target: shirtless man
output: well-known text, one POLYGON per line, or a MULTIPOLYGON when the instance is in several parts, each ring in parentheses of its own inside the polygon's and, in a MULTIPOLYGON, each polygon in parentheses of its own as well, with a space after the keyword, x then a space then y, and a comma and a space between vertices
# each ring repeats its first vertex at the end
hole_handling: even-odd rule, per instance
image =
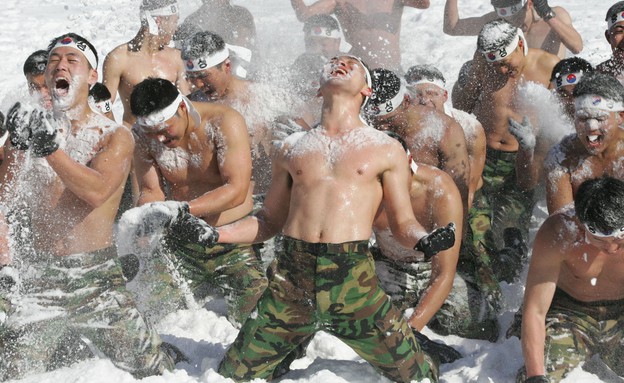
POLYGON ((609 176, 624 180, 624 131, 621 127, 624 123, 624 87, 613 77, 604 73, 593 72, 584 76, 574 89, 575 107, 575 123, 576 133, 566 137, 550 151, 545 165, 547 178, 546 184, 548 211, 552 214, 573 202, 575 193, 582 182, 590 178, 609 176))
POLYGON ((617 78, 620 82, 624 83, 624 18, 623 14, 624 10, 624 1, 619 1, 612 5, 608 10, 606 14, 607 29, 605 32, 605 37, 610 45, 612 50, 612 57, 596 66, 596 70, 598 71, 607 73, 617 78))
POLYGON ((465 212, 467 212, 469 191, 470 165, 464 132, 461 126, 452 118, 443 113, 416 103, 412 98, 398 76, 394 73, 385 69, 375 69, 372 74, 373 78, 373 94, 368 108, 374 126, 379 129, 393 131, 405 140, 416 162, 435 166, 448 173, 455 182, 461 194, 465 212))
POLYGON ((88 87, 97 81, 97 50, 84 38, 72 33, 53 39, 48 49, 49 57, 45 73, 46 83, 52 94, 54 117, 42 110, 17 103, 10 111, 7 122, 11 137, 7 158, 0 168, 0 201, 9 211, 19 199, 27 198, 32 211, 33 255, 10 245, 16 270, 22 274, 21 289, 0 292, 1 299, 9 303, 6 321, 1 325, 0 356, 0 380, 15 378, 25 373, 39 373, 71 363, 86 356, 106 356, 118 367, 139 378, 173 368, 174 362, 162 347, 159 336, 142 317, 125 287, 125 282, 113 240, 113 223, 130 167, 135 142, 129 130, 92 111, 88 104, 88 87))
POLYGON ((528 231, 534 205, 533 190, 541 178, 542 164, 550 145, 549 140, 543 140, 533 116, 521 116, 517 110, 519 101, 516 97, 516 90, 530 82, 548 88, 553 67, 559 61, 558 57, 539 49, 529 49, 520 29, 503 20, 496 20, 485 25, 478 38, 477 49, 465 85, 454 88, 453 103, 455 107, 474 114, 484 127, 487 141, 486 160, 483 175, 483 186, 475 195, 469 218, 469 240, 466 244, 475 258, 481 258, 484 264, 494 263, 493 268, 501 279, 510 281, 516 278, 521 269, 526 250, 522 244, 528 240, 528 231))
POLYGON ((456 36, 477 36, 484 25, 496 19, 502 18, 524 31, 528 47, 541 49, 563 58, 566 56, 566 48, 574 54, 580 53, 583 48, 582 38, 573 26, 570 15, 564 8, 557 6, 551 8, 546 0, 490 0, 495 10, 482 16, 459 19, 458 0, 447 0, 444 13, 444 32, 449 35, 456 36))
POLYGON ((423 353, 407 323, 380 287, 374 271, 374 263, 368 249, 368 242, 378 207, 383 203, 395 238, 401 245, 422 250, 428 257, 455 244, 453 224, 440 228, 428 235, 414 217, 411 209, 403 208, 410 203, 407 187, 409 176, 405 153, 398 142, 364 124, 360 118, 361 107, 371 93, 371 83, 367 68, 360 60, 351 56, 341 56, 331 60, 325 67, 320 90, 324 103, 321 123, 316 129, 291 135, 273 157, 273 179, 262 209, 253 216, 219 229, 219 242, 249 243, 263 241, 281 232, 285 236, 283 249, 278 252, 269 272, 269 287, 257 305, 256 317, 246 322, 220 364, 219 373, 235 380, 270 379, 277 365, 289 352, 321 330, 331 333, 352 347, 381 373, 393 381, 406 382, 428 378, 437 380, 437 370, 428 355, 423 353))
POLYGON ((267 285, 263 266, 257 250, 250 245, 228 245, 206 246, 200 238, 194 238, 190 233, 208 223, 215 226, 228 224, 250 214, 253 205, 250 181, 251 161, 247 131, 244 120, 239 113, 224 105, 208 103, 193 103, 179 93, 173 84, 163 79, 146 79, 136 86, 131 96, 131 110, 137 117, 135 163, 140 192, 138 203, 139 207, 126 212, 120 221, 120 228, 129 227, 129 232, 119 234, 132 237, 135 230, 143 231, 143 226, 158 225, 150 218, 163 209, 171 213, 171 222, 164 224, 169 230, 165 238, 167 253, 172 255, 195 296, 201 299, 207 285, 216 285, 226 298, 229 320, 240 325, 247 317, 267 285), (139 222, 139 226, 130 226, 128 222, 139 222), (163 180, 169 187, 165 190, 163 180), (137 214, 143 219, 136 219, 137 214))
POLYGON ((101 113, 111 120, 115 120, 114 119, 111 100, 111 96, 110 92, 106 86, 99 82, 96 82, 91 88, 89 92, 89 102, 92 108, 96 112, 101 113))
POLYGON ((455 119, 463 129, 466 140, 470 166, 470 174, 468 206, 471 206, 474 194, 482 185, 482 174, 485 162, 486 148, 486 139, 484 130, 481 124, 473 115, 447 105, 448 95, 446 88, 446 82, 443 75, 437 68, 427 65, 417 65, 410 68, 405 75, 408 90, 419 104, 433 108, 455 119))
POLYGON ((299 20, 304 22, 313 15, 322 14, 335 14, 342 27, 345 38, 352 47, 349 53, 365 59, 373 69, 379 67, 397 71, 401 71, 400 37, 402 16, 404 7, 413 7, 423 9, 429 8, 430 0, 381 0, 377 1, 359 0, 319 0, 309 6, 305 5, 304 0, 291 0, 291 4, 299 20))
POLYGON ((337 20, 332 16, 325 14, 319 14, 312 16, 305 21, 303 28, 306 53, 311 54, 320 54, 327 58, 332 58, 340 53, 341 35, 340 27, 337 20))
POLYGON ((103 83, 109 90, 112 96, 111 102, 115 101, 118 93, 124 109, 123 122, 130 127, 134 123, 135 119, 130 110, 129 99, 135 85, 149 77, 165 78, 175 84, 183 94, 187 94, 191 91, 186 82, 184 67, 179 51, 168 46, 177 27, 179 16, 177 0, 143 0, 141 7, 141 27, 134 39, 115 48, 106 56, 103 66, 103 83))
MULTIPOLYGON (((451 248, 441 252, 429 261, 398 245, 392 236, 384 209, 376 219, 374 224, 375 238, 381 254, 374 253, 377 274, 382 286, 400 310, 414 309, 407 323, 420 332, 425 325, 436 332, 446 335, 451 334, 467 338, 493 340, 498 336, 497 312, 493 307, 476 288, 472 276, 456 272, 461 240, 459 236, 451 248)), ((449 175, 435 167, 416 163, 410 160, 411 171, 410 192, 411 205, 416 218, 428 231, 443 226, 447 222, 461 222, 463 218, 463 207, 459 192, 449 175)), ((450 362, 461 356, 449 347, 434 345, 441 362, 450 362)), ((403 140, 395 133, 385 132, 390 135, 404 144, 403 140)), ((423 347, 426 351, 432 343, 425 341, 423 347)), ((457 224, 456 229, 461 231, 461 225, 457 224)), ((417 333, 417 339, 425 336, 417 333)))
POLYGON ((565 112, 570 121, 574 121, 575 113, 573 92, 576 86, 583 76, 593 71, 592 65, 587 61, 579 57, 571 57, 562 60, 556 64, 552 71, 550 89, 554 90, 562 104, 565 112))
POLYGON ((281 90, 263 83, 243 79, 235 75, 229 55, 233 52, 240 52, 239 47, 233 47, 229 45, 217 34, 208 31, 196 33, 183 44, 182 55, 186 68, 188 81, 197 89, 188 97, 194 101, 211 101, 227 105, 231 107, 242 114, 246 121, 250 137, 253 167, 254 194, 259 196, 265 193, 268 189, 271 177, 270 170, 271 130, 273 122, 278 116, 292 114, 295 109, 291 104, 292 96, 281 90))
POLYGON ((617 375, 624 376, 624 349, 621 345, 624 339, 624 213, 624 182, 610 177, 586 180, 579 188, 574 198, 574 206, 556 213, 547 218, 539 229, 534 244, 524 298, 524 316, 522 324, 522 343, 526 372, 521 371, 518 381, 528 377, 524 382, 542 382, 561 381, 569 372, 598 354, 606 365, 617 375))

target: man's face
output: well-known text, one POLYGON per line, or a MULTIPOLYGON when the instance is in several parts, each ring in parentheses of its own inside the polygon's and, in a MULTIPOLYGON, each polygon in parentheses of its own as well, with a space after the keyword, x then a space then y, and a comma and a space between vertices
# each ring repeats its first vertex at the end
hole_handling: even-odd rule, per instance
POLYGON ((61 46, 55 49, 50 53, 45 73, 46 84, 51 94, 54 106, 65 110, 73 106, 82 101, 86 102, 88 95, 89 86, 93 84, 97 81, 97 72, 91 68, 87 59, 81 52, 74 48, 61 46))
POLYGON ((521 49, 523 48, 519 45, 513 52, 503 59, 489 64, 499 73, 503 75, 508 77, 515 78, 520 75, 521 65, 524 59, 524 55, 521 49))
POLYGON ((222 98, 226 91, 232 76, 227 72, 225 63, 224 63, 219 66, 219 65, 200 71, 186 72, 187 78, 194 88, 202 91, 208 98, 216 100, 222 98))
POLYGON ((306 36, 305 40, 306 52, 311 53, 320 54, 326 57, 332 57, 336 55, 339 51, 341 40, 337 38, 333 38, 312 36, 306 36))
POLYGON ((178 26, 179 16, 177 15, 171 15, 169 16, 156 16, 155 19, 159 28, 159 36, 162 40, 163 44, 169 44, 178 26))
POLYGON ((176 114, 171 118, 156 126, 141 126, 141 128, 146 137, 152 140, 156 140, 168 148, 173 148, 178 147, 185 134, 188 122, 184 117, 184 112, 179 106, 176 114))
POLYGON ((413 95, 418 103, 424 106, 431 107, 439 111, 444 111, 444 105, 447 100, 448 96, 447 92, 443 89, 436 85, 427 83, 422 83, 410 87, 413 95))
POLYGON ((619 131, 619 125, 623 122, 620 113, 607 111, 599 109, 587 108, 575 111, 575 127, 579 140, 590 154, 596 155, 601 153, 610 146, 614 139, 616 139, 619 131))
POLYGON ((605 32, 605 36, 611 47, 613 53, 619 56, 624 55, 624 20, 613 25, 610 30, 605 32))
POLYGON ((597 232, 591 225, 585 224, 584 226, 586 241, 590 244, 611 255, 620 255, 624 254, 624 238, 622 235, 622 229, 616 231, 618 233, 608 233, 613 235, 606 236, 602 233, 597 232))
POLYGON ((331 59, 323 68, 321 79, 321 91, 328 86, 337 86, 359 93, 368 91, 370 95, 370 89, 367 84, 366 74, 366 70, 359 59, 349 56, 339 56, 331 59))
POLYGON ((29 93, 33 96, 37 97, 39 101, 44 108, 48 110, 52 108, 52 98, 48 87, 45 82, 45 76, 42 72, 42 74, 32 75, 27 75, 26 77, 28 85, 29 93))
MULTIPOLYGON (((500 16, 505 20, 516 27, 521 28, 525 32, 527 31, 531 21, 532 15, 530 11, 530 4, 529 6, 530 0, 523 6, 521 6, 521 1, 518 1, 517 5, 514 8, 515 13, 511 14, 508 16, 500 16)), ((513 8, 511 7, 505 7, 508 8, 513 8)))

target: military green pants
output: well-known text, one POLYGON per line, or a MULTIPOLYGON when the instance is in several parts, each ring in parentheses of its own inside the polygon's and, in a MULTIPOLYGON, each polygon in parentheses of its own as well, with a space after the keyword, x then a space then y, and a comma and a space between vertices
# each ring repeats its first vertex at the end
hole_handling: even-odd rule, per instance
POLYGON ((367 241, 350 242, 341 244, 310 243, 286 237, 284 241, 284 250, 277 255, 268 272, 269 286, 257 305, 257 315, 245 322, 238 336, 227 352, 219 368, 220 373, 237 381, 259 378, 270 379, 275 368, 292 350, 321 330, 334 335, 350 346, 364 359, 373 365, 380 373, 397 382, 406 382, 427 378, 437 381, 437 367, 421 349, 406 321, 379 285, 367 241))
MULTIPOLYGON (((520 189, 517 185, 515 168, 516 152, 504 152, 487 148, 486 161, 483 173, 483 187, 475 193, 473 205, 469 211, 467 236, 458 266, 461 271, 466 262, 478 263, 477 268, 490 267, 497 280, 513 281, 519 275, 526 257, 526 249, 506 247, 505 238, 506 233, 518 232, 525 244, 528 240, 528 234, 534 203, 533 190, 525 191, 520 189)), ((480 273, 489 274, 488 269, 480 273)), ((484 279, 492 279, 488 276, 484 279)))
POLYGON ((228 318, 230 322, 241 326, 255 307, 258 300, 268 285, 262 260, 256 247, 252 245, 220 244, 211 247, 207 247, 195 244, 177 242, 174 237, 168 237, 166 241, 166 247, 171 250, 179 273, 184 281, 188 283, 194 296, 200 298, 205 297, 211 290, 215 289, 224 296, 228 307, 228 318))
MULTIPOLYGON (((498 336, 498 302, 480 290, 472 278, 459 272, 455 275, 452 289, 442 306, 428 324, 429 328, 442 335, 455 335, 466 338, 495 341, 498 336)), ((402 311, 417 306, 420 299, 427 289, 431 278, 431 262, 416 262, 410 263, 393 261, 384 256, 378 248, 371 249, 375 259, 376 271, 382 287, 391 298, 393 303, 402 311)))
MULTIPOLYGON (((552 381, 560 381, 572 370, 598 353, 604 363, 618 375, 624 377, 624 300, 610 301, 584 302, 576 300, 562 290, 557 289, 546 317, 545 360, 546 374, 552 381)), ((523 371, 519 371, 518 380, 523 379, 523 371)))
POLYGON ((144 320, 127 290, 115 249, 107 248, 95 252, 59 257, 41 255, 22 272, 20 288, 12 291, 5 297, 11 301, 10 312, 0 327, 0 381, 19 377, 27 373, 38 373, 68 365, 89 356, 107 357, 119 368, 128 371, 138 378, 160 373, 174 367, 174 361, 161 347, 161 339, 154 329, 144 320))

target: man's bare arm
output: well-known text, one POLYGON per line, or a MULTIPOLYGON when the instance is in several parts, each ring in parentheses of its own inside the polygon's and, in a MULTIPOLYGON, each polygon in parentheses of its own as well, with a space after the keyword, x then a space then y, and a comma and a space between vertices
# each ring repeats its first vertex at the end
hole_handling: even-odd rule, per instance
POLYGON ((177 67, 175 84, 182 95, 187 95, 191 92, 191 88, 187 80, 186 76, 186 72, 185 68, 184 63, 181 57, 181 54, 178 50, 178 56, 179 60, 177 67))
POLYGON ((272 159, 272 180, 271 185, 266 195, 262 209, 252 216, 247 217, 233 223, 218 228, 219 234, 219 242, 224 243, 259 243, 271 238, 280 232, 284 225, 288 216, 290 205, 290 197, 292 180, 286 166, 286 160, 282 149, 273 151, 274 155, 272 159))
POLYGON ((491 12, 481 16, 460 19, 458 9, 457 0, 447 0, 445 5, 443 30, 445 34, 453 36, 477 36, 485 24, 498 18, 495 12, 491 12))
POLYGON ((107 88, 111 94, 111 103, 113 103, 116 99, 119 86, 124 68, 123 60, 116 47, 116 49, 109 53, 106 57, 103 64, 103 78, 102 82, 107 88))
POLYGON ((190 213, 201 217, 222 212, 238 206, 244 202, 248 193, 251 176, 251 155, 248 131, 243 117, 237 112, 233 110, 229 110, 224 114, 218 134, 223 136, 215 138, 219 170, 223 184, 195 199, 189 201, 190 213))
POLYGON ((544 359, 545 333, 545 318, 553 298, 558 278, 563 261, 563 251, 561 247, 566 245, 562 243, 558 227, 563 226, 559 223, 563 220, 561 214, 550 217, 543 223, 538 232, 534 243, 530 265, 527 277, 523 308, 522 333, 521 337, 523 353, 528 377, 545 374, 544 359))
POLYGON ((430 0, 402 0, 402 4, 407 7, 412 7, 420 9, 425 9, 429 8, 430 4, 430 0))
POLYGON ((573 203, 573 191, 570 173, 567 168, 560 163, 557 158, 559 147, 555 146, 548 155, 544 165, 544 171, 546 178, 547 207, 549 214, 553 214, 558 210, 567 205, 573 203))
POLYGON ((68 189, 79 198, 94 207, 98 207, 107 201, 125 182, 131 166, 134 146, 134 140, 132 135, 126 127, 119 127, 105 138, 105 144, 98 154, 91 160, 89 166, 83 165, 77 162, 61 149, 57 150, 46 158, 47 161, 68 189))
MULTIPOLYGON (((409 324, 419 332, 430 321, 440 308, 448 296, 453 286, 461 242, 461 236, 457 236, 453 247, 447 250, 439 252, 432 260, 432 271, 428 286, 419 300, 418 304, 409 320, 409 324)), ((436 193, 432 197, 432 203, 433 221, 436 227, 444 227, 450 222, 455 222, 457 232, 462 233, 463 206, 459 192, 452 179, 441 171, 435 182, 436 193), (437 191, 444 191, 442 194, 437 191)))
POLYGON ((164 201, 166 197, 161 184, 161 176, 152 157, 146 147, 147 142, 143 142, 141 137, 136 137, 136 145, 134 153, 134 168, 139 188, 139 195, 137 205, 138 207, 151 202, 164 201))
POLYGON ((405 206, 411 206, 409 191, 407 187, 410 174, 405 152, 398 142, 388 144, 388 155, 391 165, 382 175, 383 198, 382 202, 387 214, 388 222, 392 233, 397 241, 403 246, 409 248, 413 248, 423 236, 427 234, 426 230, 416 219, 411 209, 405 209, 405 206))
POLYGON ((297 17, 300 21, 304 22, 310 17, 314 15, 321 14, 329 14, 333 13, 336 7, 336 0, 320 0, 309 6, 306 6, 303 0, 291 0, 291 4, 294 10, 297 17))
POLYGON ((574 54, 579 54, 583 48, 583 43, 582 38, 578 32, 574 27, 569 13, 563 8, 559 7, 554 7, 553 10, 556 14, 556 16, 546 21, 550 27, 559 37, 564 46, 574 54))
POLYGON ((468 113, 472 113, 481 94, 483 85, 482 79, 486 78, 487 69, 485 60, 482 54, 476 51, 472 60, 465 64, 469 66, 465 73, 459 72, 458 80, 454 85, 451 97, 453 106, 457 109, 462 110, 468 113))
POLYGON ((449 117, 443 116, 446 121, 446 133, 441 141, 440 146, 442 158, 441 165, 442 170, 449 174, 455 183, 460 193, 463 203, 466 207, 466 214, 468 207, 468 202, 470 175, 470 164, 464 132, 460 125, 453 119, 449 117))

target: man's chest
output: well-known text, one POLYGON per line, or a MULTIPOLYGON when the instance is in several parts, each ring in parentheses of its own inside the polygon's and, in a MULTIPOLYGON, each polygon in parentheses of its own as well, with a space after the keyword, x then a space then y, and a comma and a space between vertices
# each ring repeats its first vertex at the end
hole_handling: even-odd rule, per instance
POLYGON ((175 82, 177 78, 177 74, 180 63, 178 58, 174 58, 169 55, 162 54, 153 56, 141 55, 131 56, 125 69, 122 74, 122 82, 127 86, 132 87, 149 77, 154 77, 166 79, 170 81, 175 82))

